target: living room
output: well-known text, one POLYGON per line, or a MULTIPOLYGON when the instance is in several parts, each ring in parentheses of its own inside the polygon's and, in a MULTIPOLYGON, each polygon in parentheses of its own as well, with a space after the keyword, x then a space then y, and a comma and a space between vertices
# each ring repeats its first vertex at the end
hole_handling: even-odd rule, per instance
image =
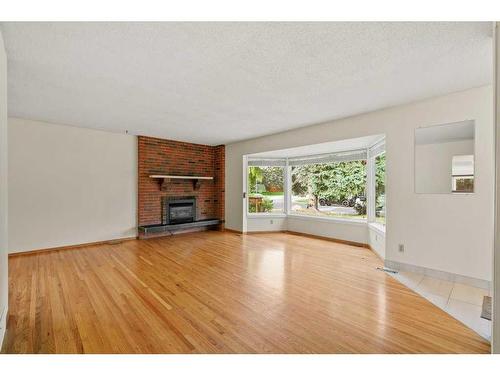
POLYGON ((499 329, 494 314, 498 292, 496 196, 498 86, 498 25, 492 22, 1 22, 0 27, 1 208, 0 348, 3 354, 295 354, 498 353, 499 329))

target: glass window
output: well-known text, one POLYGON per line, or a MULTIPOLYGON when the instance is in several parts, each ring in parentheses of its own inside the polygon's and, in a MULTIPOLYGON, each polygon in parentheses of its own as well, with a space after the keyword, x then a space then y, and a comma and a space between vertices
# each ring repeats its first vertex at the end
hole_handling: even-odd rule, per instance
POLYGON ((472 176, 453 176, 452 179, 452 184, 453 184, 452 188, 454 193, 472 193, 474 190, 474 177, 472 176))
POLYGON ((291 214, 325 217, 361 219, 366 218, 366 199, 365 195, 366 181, 366 160, 301 165, 291 167, 291 214))
POLYGON ((284 172, 285 168, 281 166, 249 166, 248 169, 248 213, 284 213, 284 172))
POLYGON ((375 222, 385 225, 386 207, 385 180, 386 172, 386 161, 385 152, 375 157, 375 222))
POLYGON ((474 155, 457 155, 452 157, 452 193, 474 193, 474 155))

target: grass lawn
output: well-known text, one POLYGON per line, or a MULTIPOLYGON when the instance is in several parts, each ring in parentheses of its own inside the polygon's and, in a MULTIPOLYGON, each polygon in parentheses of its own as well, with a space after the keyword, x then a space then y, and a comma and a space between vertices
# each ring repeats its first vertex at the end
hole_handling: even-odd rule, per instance
POLYGON ((261 194, 265 196, 280 196, 284 195, 284 192, 262 192, 261 194))

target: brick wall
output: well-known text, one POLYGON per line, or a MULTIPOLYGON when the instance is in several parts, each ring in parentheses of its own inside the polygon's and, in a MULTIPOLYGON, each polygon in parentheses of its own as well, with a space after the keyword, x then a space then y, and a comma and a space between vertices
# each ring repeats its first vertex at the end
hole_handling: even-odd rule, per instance
POLYGON ((214 174, 215 179, 216 203, 216 217, 224 220, 225 214, 225 145, 215 146, 215 176, 214 174))
POLYGON ((212 218, 224 219, 224 190, 225 146, 213 146, 194 144, 149 137, 139 136, 138 141, 138 221, 140 225, 161 224, 161 203, 163 197, 180 197, 193 196, 197 198, 197 220, 212 218), (199 190, 194 190, 192 180, 170 180, 166 191, 161 190, 161 180, 150 178, 151 174, 206 176, 213 176, 214 180, 201 181, 199 190))

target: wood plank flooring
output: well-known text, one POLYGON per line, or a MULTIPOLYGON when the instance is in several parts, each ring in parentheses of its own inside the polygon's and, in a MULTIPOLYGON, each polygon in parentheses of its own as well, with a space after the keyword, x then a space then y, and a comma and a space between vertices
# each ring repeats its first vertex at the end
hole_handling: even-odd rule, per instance
POLYGON ((382 262, 368 249, 284 233, 243 235, 225 232, 199 232, 158 239, 128 241, 113 245, 100 245, 13 257, 9 258, 10 305, 8 327, 3 351, 7 353, 486 353, 490 351, 489 343, 447 314, 376 268, 382 262))

